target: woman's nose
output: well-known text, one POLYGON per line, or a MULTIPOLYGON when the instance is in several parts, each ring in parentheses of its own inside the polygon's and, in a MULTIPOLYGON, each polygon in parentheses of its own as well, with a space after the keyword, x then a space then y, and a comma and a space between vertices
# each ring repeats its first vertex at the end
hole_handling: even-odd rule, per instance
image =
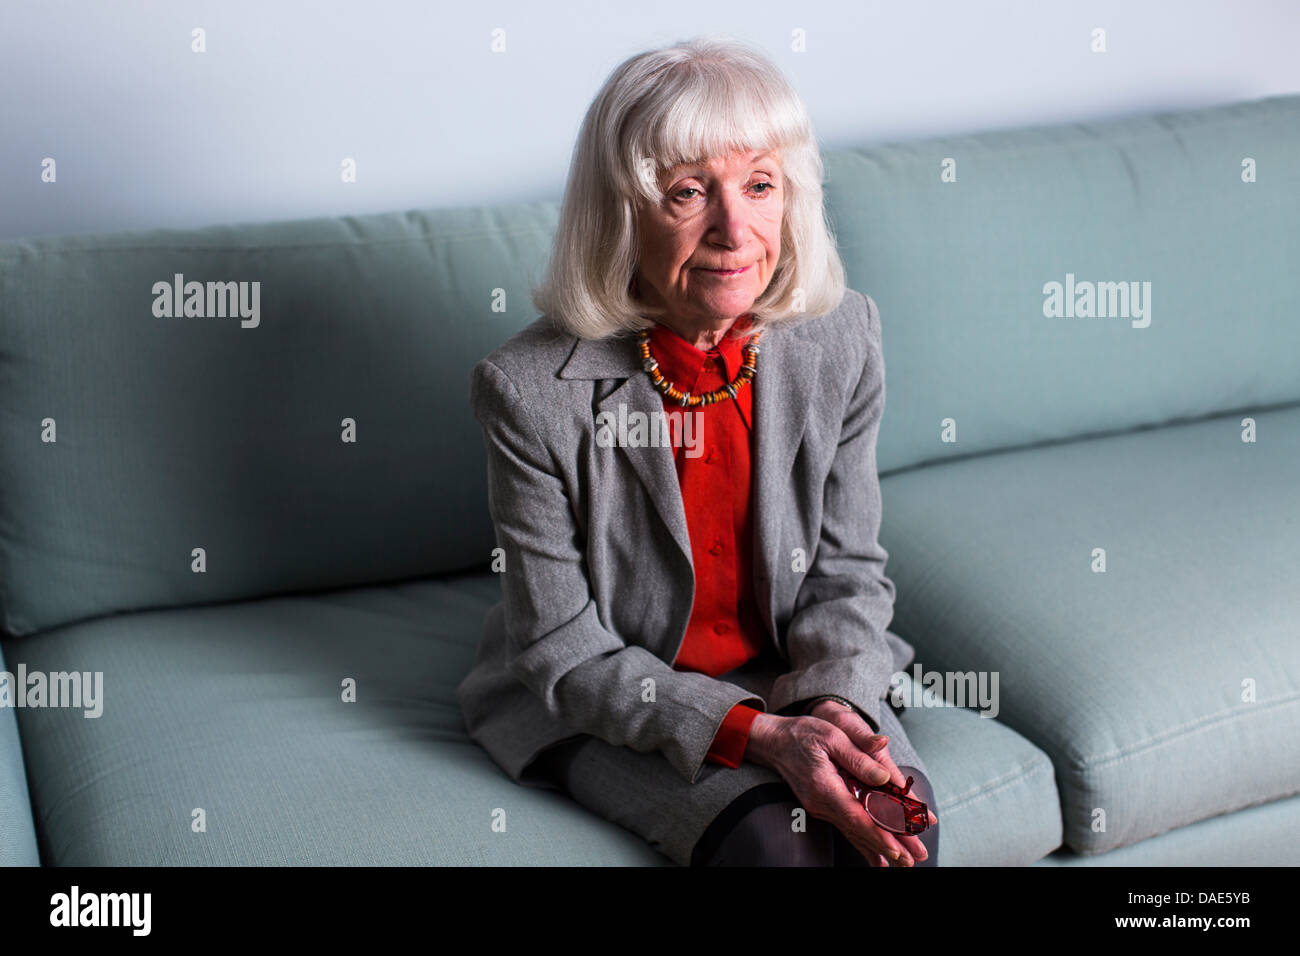
POLYGON ((742 196, 725 193, 714 202, 711 212, 710 231, 715 241, 732 248, 740 248, 744 243, 749 232, 748 219, 750 212, 742 196))

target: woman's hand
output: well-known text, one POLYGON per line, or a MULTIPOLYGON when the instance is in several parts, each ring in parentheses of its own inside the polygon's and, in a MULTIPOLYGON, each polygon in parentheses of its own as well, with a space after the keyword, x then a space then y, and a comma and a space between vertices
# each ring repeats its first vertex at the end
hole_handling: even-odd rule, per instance
MULTIPOLYGON (((811 711, 811 715, 830 722, 846 733, 852 741, 890 772, 890 782, 901 788, 906 785, 906 778, 894 761, 888 749, 888 737, 876 734, 865 720, 852 708, 830 700, 818 703, 811 711)), ((928 853, 919 837, 891 834, 906 849, 914 861, 927 859, 928 853)), ((927 814, 932 825, 938 822, 933 809, 927 808, 927 814)), ((882 858, 877 862, 882 866, 888 865, 888 861, 882 858)))
MULTIPOLYGON (((906 781, 888 753, 887 738, 873 734, 869 725, 852 710, 832 701, 819 703, 811 715, 804 717, 784 717, 768 714, 758 715, 751 727, 744 758, 779 772, 809 814, 833 824, 873 866, 908 866, 927 857, 927 852, 917 836, 893 834, 877 826, 860 803, 854 800, 840 774, 839 769, 872 786, 891 780, 902 787, 906 781)), ((938 822, 931 812, 931 822, 938 822)))

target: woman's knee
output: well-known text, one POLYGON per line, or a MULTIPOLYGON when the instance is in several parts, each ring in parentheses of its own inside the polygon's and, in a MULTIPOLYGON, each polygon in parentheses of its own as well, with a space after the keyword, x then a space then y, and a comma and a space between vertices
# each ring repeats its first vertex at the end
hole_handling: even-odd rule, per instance
MULTIPOLYGON (((744 814, 718 842, 701 866, 866 866, 866 861, 831 824, 807 815, 797 803, 789 799, 760 804, 744 814)), ((918 768, 910 765, 898 765, 902 775, 914 778, 910 793, 937 814, 933 788, 928 776, 918 768)), ((927 859, 915 862, 915 866, 938 866, 940 825, 937 822, 917 836, 927 850, 927 859)))
MULTIPOLYGON (((913 766, 899 765, 899 769, 905 778, 911 775, 913 782, 909 795, 925 803, 930 811, 938 815, 933 786, 924 772, 913 766)), ((926 849, 928 855, 925 861, 916 861, 915 866, 937 866, 939 855, 939 837, 940 823, 929 825, 918 837, 926 849)))
POLYGON ((704 866, 830 866, 834 864, 834 846, 829 826, 823 821, 808 817, 794 802, 774 802, 761 805, 746 813, 723 838, 704 866))

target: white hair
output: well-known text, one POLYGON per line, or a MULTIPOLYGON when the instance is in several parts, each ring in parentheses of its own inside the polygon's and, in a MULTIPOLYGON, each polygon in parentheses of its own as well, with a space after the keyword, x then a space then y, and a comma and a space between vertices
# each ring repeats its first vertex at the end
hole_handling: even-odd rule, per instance
POLYGON ((657 183, 662 173, 679 164, 696 163, 737 151, 776 150, 785 189, 779 258, 767 287, 753 304, 753 328, 826 314, 840 304, 845 291, 845 274, 823 206, 823 164, 806 106, 770 59, 735 39, 699 38, 630 57, 611 73, 586 113, 574 150, 549 267, 532 297, 535 306, 571 334, 592 339, 649 327, 664 312, 632 298, 630 286, 639 258, 636 214, 638 199, 657 205, 665 199, 657 183))

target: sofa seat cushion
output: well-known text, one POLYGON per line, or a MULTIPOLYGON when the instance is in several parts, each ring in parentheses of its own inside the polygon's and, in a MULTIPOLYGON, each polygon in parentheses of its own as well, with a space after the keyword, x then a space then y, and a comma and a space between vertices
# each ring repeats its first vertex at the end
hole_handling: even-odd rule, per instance
MULTIPOLYGON (((6 642, 10 668, 21 662, 31 671, 102 671, 102 717, 86 718, 81 710, 24 708, 19 714, 44 862, 58 865, 329 864, 664 864, 668 861, 633 834, 594 816, 561 793, 515 785, 464 733, 453 690, 471 665, 485 614, 500 592, 493 574, 461 574, 397 584, 108 617, 6 642), (355 679, 356 703, 341 702, 342 681, 355 679), (207 832, 191 831, 194 808, 204 810, 207 832), (494 810, 504 810, 505 832, 493 832, 494 810)), ((945 817, 944 841, 953 861, 1031 863, 1060 844, 1059 804, 1047 755, 995 721, 950 709, 905 712, 905 724, 927 761, 945 817)))
POLYGON ((1257 441, 1243 443, 1241 414, 973 457, 898 473, 883 480, 884 518, 881 539, 897 594, 892 630, 915 644, 923 671, 998 674, 999 719, 1040 746, 1055 763, 1067 845, 1082 853, 1104 852, 1224 812, 1300 793, 1300 495, 1300 406, 1253 412, 1257 441))
POLYGON ((103 671, 103 714, 95 719, 70 709, 19 709, 44 863, 55 865, 375 865, 655 864, 662 858, 636 837, 589 814, 562 794, 515 785, 463 733, 453 694, 497 585, 490 575, 460 575, 439 580, 107 617, 6 643, 10 668, 22 660, 31 671, 103 671), (207 832, 191 831, 194 808, 205 811, 207 832), (356 703, 343 703, 341 684, 355 679, 356 703), (505 832, 492 830, 496 810, 504 811, 505 832))
POLYGON ((1300 846, 1288 835, 1300 832, 1300 794, 1212 817, 1103 854, 1080 854, 1065 847, 1035 862, 1034 866, 1092 867, 1100 866, 1225 867, 1300 866, 1300 846))

